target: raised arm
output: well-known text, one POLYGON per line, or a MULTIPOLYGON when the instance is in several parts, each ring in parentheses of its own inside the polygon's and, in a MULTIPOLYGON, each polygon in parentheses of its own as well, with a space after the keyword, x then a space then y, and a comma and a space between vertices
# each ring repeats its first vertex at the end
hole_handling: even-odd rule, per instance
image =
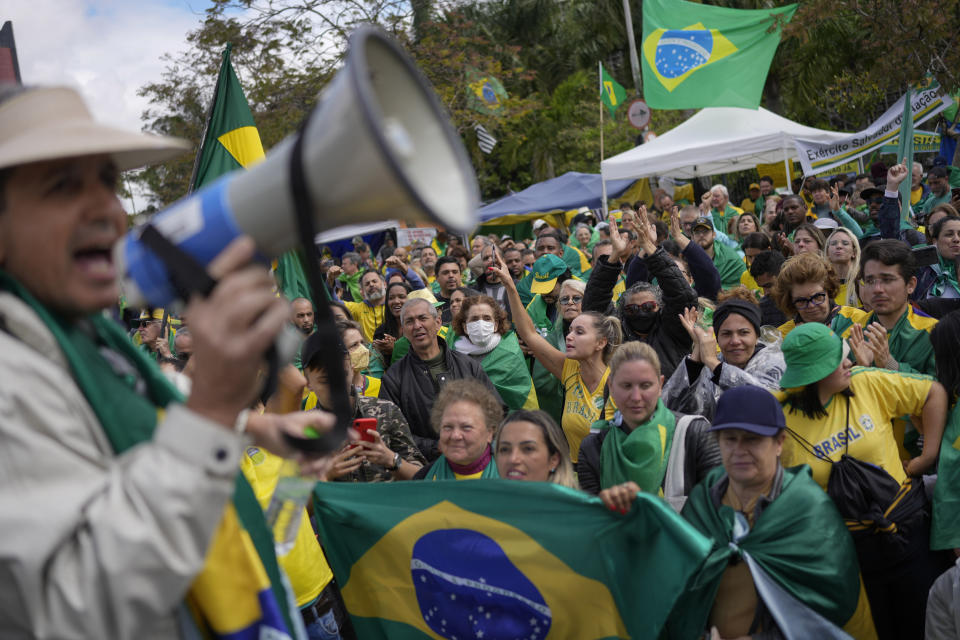
POLYGON ((553 375, 559 379, 562 377, 563 364, 566 358, 565 354, 554 347, 538 333, 533 322, 521 301, 515 284, 502 258, 498 256, 497 265, 490 268, 498 275, 506 290, 513 321, 518 335, 530 350, 535 358, 553 375))

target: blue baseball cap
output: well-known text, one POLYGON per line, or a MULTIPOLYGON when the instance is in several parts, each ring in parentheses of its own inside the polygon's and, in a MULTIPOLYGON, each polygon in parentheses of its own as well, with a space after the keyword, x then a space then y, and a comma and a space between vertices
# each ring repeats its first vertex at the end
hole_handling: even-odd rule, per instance
POLYGON ((775 436, 786 427, 785 418, 780 403, 768 390, 750 385, 745 385, 727 390, 719 397, 713 425, 708 431, 716 431, 728 429, 739 429, 763 436, 775 436))

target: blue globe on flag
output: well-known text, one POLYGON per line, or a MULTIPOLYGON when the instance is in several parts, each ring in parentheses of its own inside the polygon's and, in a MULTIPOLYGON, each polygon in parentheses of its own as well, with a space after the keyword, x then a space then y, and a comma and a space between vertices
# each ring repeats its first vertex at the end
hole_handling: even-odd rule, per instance
POLYGON ((489 82, 484 82, 482 89, 482 98, 488 105, 493 106, 498 105, 499 101, 498 97, 494 89, 489 82))
POLYGON ((655 62, 656 70, 665 78, 677 78, 707 63, 712 55, 714 39, 710 30, 668 30, 663 33, 656 45, 655 62))
POLYGON ((480 532, 464 529, 442 529, 425 534, 414 544, 411 562, 411 575, 418 605, 424 620, 434 633, 448 640, 474 638, 489 640, 543 640, 550 631, 553 615, 539 590, 515 565, 497 542, 480 532))

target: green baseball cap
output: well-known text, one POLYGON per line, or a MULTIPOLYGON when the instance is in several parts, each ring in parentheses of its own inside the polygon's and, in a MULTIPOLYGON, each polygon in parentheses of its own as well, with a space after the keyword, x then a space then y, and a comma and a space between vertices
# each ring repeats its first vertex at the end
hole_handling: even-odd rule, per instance
POLYGON ((565 262, 559 257, 553 254, 545 254, 535 261, 533 268, 534 277, 531 286, 531 291, 535 294, 546 294, 551 292, 556 285, 557 278, 561 275, 566 272, 568 268, 565 262))
POLYGON ((850 349, 843 340, 826 325, 816 322, 809 322, 794 328, 784 340, 781 347, 786 365, 786 369, 781 377, 780 386, 785 389, 800 387, 822 380, 834 372, 850 349))

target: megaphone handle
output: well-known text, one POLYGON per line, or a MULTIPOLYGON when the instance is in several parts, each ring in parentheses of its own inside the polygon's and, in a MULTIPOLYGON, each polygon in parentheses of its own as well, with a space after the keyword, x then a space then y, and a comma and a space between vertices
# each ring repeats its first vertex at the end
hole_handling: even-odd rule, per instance
POLYGON ((205 297, 209 295, 218 282, 209 275, 204 266, 197 261, 193 256, 172 242, 152 225, 147 223, 141 232, 140 239, 143 244, 162 261, 168 272, 170 282, 181 300, 187 301, 193 293, 198 293, 205 297))
POLYGON ((319 350, 318 356, 325 372, 331 392, 330 397, 331 409, 336 419, 334 429, 320 438, 315 450, 330 452, 338 450, 346 438, 347 430, 352 422, 353 412, 349 395, 348 382, 343 363, 343 346, 320 271, 321 256, 315 241, 317 233, 313 220, 314 209, 303 165, 304 132, 310 119, 309 115, 302 124, 290 153, 290 186, 297 227, 305 259, 305 272, 315 306, 315 326, 318 333, 324 336, 323 343, 329 344, 331 348, 319 350))
MULTIPOLYGON (((141 242, 161 260, 168 271, 170 281, 180 299, 186 301, 195 293, 207 297, 218 283, 195 258, 172 242, 152 225, 147 224, 141 232, 141 242)), ((268 365, 267 375, 259 398, 264 402, 275 392, 278 382, 279 365, 278 354, 275 345, 271 345, 265 355, 268 365)), ((167 314, 165 309, 163 323, 166 324, 167 314)))

